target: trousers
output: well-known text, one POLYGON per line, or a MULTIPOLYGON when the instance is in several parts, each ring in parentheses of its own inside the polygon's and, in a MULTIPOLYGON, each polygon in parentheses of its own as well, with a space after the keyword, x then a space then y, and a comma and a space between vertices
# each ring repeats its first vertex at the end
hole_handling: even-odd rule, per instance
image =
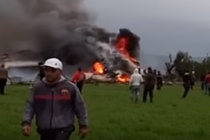
POLYGON ((40 135, 40 140, 69 140, 69 139, 71 135, 74 130, 74 127, 68 127, 70 128, 60 129, 52 129, 42 130, 38 130, 38 132, 40 135))

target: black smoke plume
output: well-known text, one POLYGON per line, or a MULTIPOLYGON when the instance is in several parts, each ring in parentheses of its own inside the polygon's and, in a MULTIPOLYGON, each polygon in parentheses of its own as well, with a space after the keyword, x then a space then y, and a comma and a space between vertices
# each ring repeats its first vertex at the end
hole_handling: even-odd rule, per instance
MULTIPOLYGON (((110 41, 114 37, 115 39, 116 34, 107 32, 107 31, 94 25, 92 16, 86 11, 82 0, 0 0, 0 44, 1 54, 8 54, 12 59, 44 61, 46 59, 52 57, 56 57, 62 60, 66 65, 75 66, 81 65, 84 67, 89 67, 97 60, 102 60, 107 63, 105 64, 114 66, 115 59, 119 59, 123 56, 116 55, 117 52, 110 41)), ((135 58, 139 59, 139 43, 138 45, 139 38, 127 29, 120 30, 119 36, 129 36, 130 40, 128 50, 135 58)))

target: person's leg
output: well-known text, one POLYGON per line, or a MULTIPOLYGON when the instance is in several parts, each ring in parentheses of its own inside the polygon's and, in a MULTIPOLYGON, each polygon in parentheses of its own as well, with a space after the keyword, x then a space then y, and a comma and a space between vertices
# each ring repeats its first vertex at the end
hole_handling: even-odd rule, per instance
POLYGON ((82 86, 80 82, 79 81, 76 85, 80 92, 81 92, 82 88, 82 86))
POLYGON ((150 101, 152 104, 153 100, 153 89, 150 89, 149 92, 150 101))
POLYGON ((4 83, 3 79, 0 79, 0 94, 2 94, 3 96, 4 92, 4 83))
POLYGON ((7 79, 4 79, 3 82, 2 87, 2 91, 4 95, 5 93, 5 89, 7 81, 7 79))
POLYGON ((210 84, 208 82, 207 86, 207 90, 209 96, 210 94, 210 84))
POLYGON ((135 87, 131 86, 131 101, 134 101, 134 97, 135 93, 134 94, 135 90, 134 92, 134 88, 135 87))
POLYGON ((144 87, 143 96, 143 102, 146 102, 147 98, 147 89, 148 88, 144 87))
POLYGON ((69 140, 71 133, 71 132, 64 131, 60 131, 60 133, 59 131, 54 139, 55 140, 69 140))
POLYGON ((191 87, 192 86, 188 84, 184 84, 184 90, 185 88, 183 98, 187 98, 186 97, 188 94, 191 87))
POLYGON ((137 102, 139 100, 140 92, 140 86, 138 86, 137 91, 137 102))
POLYGON ((184 92, 184 93, 182 97, 185 98, 187 94, 187 87, 185 83, 183 84, 184 92))
POLYGON ((54 131, 42 131, 38 133, 40 134, 40 140, 55 140, 56 134, 54 131))
POLYGON ((204 83, 204 93, 206 96, 207 92, 207 85, 208 84, 204 83))
POLYGON ((138 100, 138 96, 139 92, 138 94, 139 87, 137 86, 135 86, 134 93, 135 100, 136 104, 138 100))
POLYGON ((201 82, 201 90, 204 90, 204 82, 201 82))

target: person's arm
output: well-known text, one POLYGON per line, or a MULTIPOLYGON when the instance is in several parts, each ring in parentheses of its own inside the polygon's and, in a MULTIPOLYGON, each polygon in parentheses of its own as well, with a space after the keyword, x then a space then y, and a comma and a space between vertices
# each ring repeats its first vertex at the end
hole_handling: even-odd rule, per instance
POLYGON ((80 77, 79 78, 79 73, 76 73, 73 78, 72 81, 73 83, 77 83, 77 82, 80 77))
POLYGON ((144 81, 144 80, 142 76, 141 74, 140 77, 140 83, 141 85, 144 81))
POLYGON ((129 82, 129 87, 131 87, 133 82, 133 76, 132 74, 129 82))
POLYGON ((6 68, 6 76, 8 80, 9 78, 10 83, 13 84, 12 80, 11 79, 8 74, 8 70, 6 68))
POLYGON ((29 125, 30 127, 31 123, 31 122, 33 118, 35 113, 34 112, 34 88, 32 88, 31 94, 30 94, 28 99, 27 102, 25 110, 23 116, 22 126, 29 125))
POLYGON ((74 87, 72 95, 73 93, 73 105, 74 111, 79 121, 79 127, 82 128, 87 128, 88 126, 88 117, 86 105, 81 94, 79 90, 75 85, 74 87))

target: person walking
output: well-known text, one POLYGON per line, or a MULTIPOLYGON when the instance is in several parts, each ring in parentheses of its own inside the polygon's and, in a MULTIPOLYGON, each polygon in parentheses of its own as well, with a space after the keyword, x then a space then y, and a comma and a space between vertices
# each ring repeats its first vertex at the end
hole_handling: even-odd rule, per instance
POLYGON ((187 70, 185 73, 186 74, 184 74, 182 79, 183 81, 184 93, 182 97, 185 98, 186 98, 186 97, 188 94, 191 87, 192 81, 192 79, 190 74, 187 70))
POLYGON ((144 82, 144 87, 143 98, 143 102, 146 102, 147 98, 148 93, 149 95, 151 104, 153 101, 153 94, 155 86, 156 80, 156 78, 153 72, 151 67, 149 67, 148 70, 147 74, 145 75, 144 82))
POLYGON ((82 91, 85 80, 85 75, 82 70, 83 69, 79 68, 78 69, 74 76, 72 80, 73 82, 74 83, 75 83, 78 88, 82 94, 82 91))
POLYGON ((27 103, 25 111, 23 116, 22 127, 22 133, 26 136, 30 136, 31 128, 31 123, 34 116, 36 117, 37 132, 40 136, 40 140, 69 140, 70 137, 75 128, 74 129, 75 114, 78 118, 79 122, 79 133, 81 138, 85 137, 88 132, 88 119, 86 106, 84 101, 77 87, 62 76, 63 67, 62 63, 59 59, 55 58, 51 58, 46 60, 43 66, 45 77, 42 81, 35 83, 27 103))
POLYGON ((8 77, 9 79, 8 74, 8 70, 6 69, 4 64, 2 64, 0 68, 0 93, 1 95, 5 95, 5 88, 7 81, 8 77))
POLYGON ((140 91, 141 82, 142 84, 143 82, 143 78, 141 74, 139 74, 139 70, 137 69, 136 68, 131 76, 129 84, 129 86, 132 92, 132 96, 131 99, 135 102, 137 103, 140 91))

